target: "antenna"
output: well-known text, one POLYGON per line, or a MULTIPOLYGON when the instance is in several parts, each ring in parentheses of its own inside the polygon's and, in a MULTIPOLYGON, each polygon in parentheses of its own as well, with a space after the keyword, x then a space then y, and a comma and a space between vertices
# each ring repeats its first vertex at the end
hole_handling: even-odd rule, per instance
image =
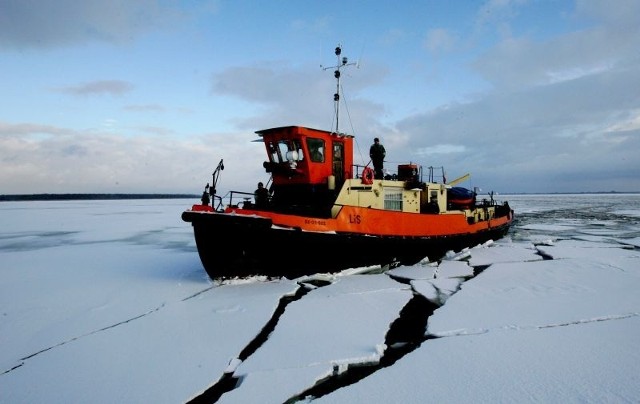
POLYGON ((336 91, 334 95, 335 112, 336 120, 336 124, 335 133, 339 134, 339 119, 340 81, 340 75, 341 77, 340 69, 349 66, 356 65, 356 63, 349 63, 347 57, 340 57, 341 53, 341 45, 339 44, 335 49, 335 53, 337 58, 337 62, 336 66, 328 67, 324 67, 321 65, 322 70, 335 69, 334 76, 337 80, 336 91))

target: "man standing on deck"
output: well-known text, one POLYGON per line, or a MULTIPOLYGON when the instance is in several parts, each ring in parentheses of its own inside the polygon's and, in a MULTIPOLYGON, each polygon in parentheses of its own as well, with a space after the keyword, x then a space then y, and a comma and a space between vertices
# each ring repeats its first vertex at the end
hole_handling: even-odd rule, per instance
POLYGON ((375 174, 375 179, 383 179, 384 175, 383 170, 383 165, 384 159, 386 155, 386 151, 383 145, 379 142, 379 138, 375 137, 374 140, 374 144, 371 145, 370 150, 370 157, 374 168, 375 174))
POLYGON ((269 193, 267 189, 262 182, 258 182, 258 187, 255 191, 254 194, 255 204, 257 208, 264 208, 268 206, 269 200, 269 193))

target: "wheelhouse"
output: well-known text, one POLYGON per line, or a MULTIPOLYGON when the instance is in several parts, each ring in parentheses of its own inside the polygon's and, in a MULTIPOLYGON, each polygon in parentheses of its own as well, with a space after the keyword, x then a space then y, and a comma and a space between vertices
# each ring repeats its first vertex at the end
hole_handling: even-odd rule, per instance
POLYGON ((271 200, 272 208, 276 210, 297 211, 315 210, 316 214, 321 213, 317 210, 328 212, 340 189, 346 179, 353 179, 353 136, 298 126, 289 126, 263 130, 255 132, 262 138, 265 145, 268 160, 263 163, 265 170, 272 175, 272 183, 270 189, 273 194, 271 200))

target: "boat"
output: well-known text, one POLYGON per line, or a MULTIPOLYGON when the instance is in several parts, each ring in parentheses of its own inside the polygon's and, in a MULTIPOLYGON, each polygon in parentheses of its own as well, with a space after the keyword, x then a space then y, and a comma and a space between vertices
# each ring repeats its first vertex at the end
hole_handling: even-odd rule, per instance
POLYGON ((335 52, 338 58, 335 74, 338 84, 335 95, 336 130, 324 130, 295 125, 278 127, 256 131, 266 150, 265 172, 270 175, 268 195, 264 201, 255 199, 252 191, 230 191, 223 195, 216 194, 219 177, 224 168, 224 160, 220 160, 213 173, 212 185, 206 185, 200 202, 182 212, 182 220, 192 224, 197 248, 203 266, 210 278, 215 279, 256 275, 282 276, 293 279, 301 276, 371 266, 389 267, 415 264, 425 259, 438 260, 450 251, 454 252, 502 237, 507 233, 514 219, 514 212, 507 202, 496 201, 493 191, 479 201, 477 188, 473 191, 457 186, 468 174, 450 182, 446 181, 444 168, 426 167, 411 161, 397 165, 397 170, 386 172, 382 178, 376 178, 370 164, 357 164, 354 160, 354 136, 338 131, 338 114, 340 69, 349 65, 346 58, 340 58, 341 49, 339 45, 335 52))

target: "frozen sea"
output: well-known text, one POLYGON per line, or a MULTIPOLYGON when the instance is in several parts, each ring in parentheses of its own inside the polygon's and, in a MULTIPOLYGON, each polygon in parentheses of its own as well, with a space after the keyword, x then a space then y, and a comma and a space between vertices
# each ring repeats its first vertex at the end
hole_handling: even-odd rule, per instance
POLYGON ((186 199, 0 202, 0 403, 281 403, 310 402, 327 403, 522 402, 639 403, 640 391, 640 194, 582 194, 578 195, 504 195, 516 212, 516 222, 507 237, 446 256, 442 261, 388 269, 372 267, 295 279, 268 279, 261 277, 216 281, 209 280, 199 261, 190 224, 180 221, 181 212, 196 201, 186 199))

